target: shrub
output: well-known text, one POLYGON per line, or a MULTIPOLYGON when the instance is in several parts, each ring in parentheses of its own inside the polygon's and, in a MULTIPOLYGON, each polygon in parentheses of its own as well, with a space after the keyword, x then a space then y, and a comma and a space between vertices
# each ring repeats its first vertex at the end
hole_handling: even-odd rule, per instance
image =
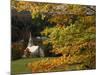
POLYGON ((14 43, 12 43, 11 54, 11 59, 13 60, 20 59, 22 56, 25 48, 23 44, 24 43, 18 42, 14 43))

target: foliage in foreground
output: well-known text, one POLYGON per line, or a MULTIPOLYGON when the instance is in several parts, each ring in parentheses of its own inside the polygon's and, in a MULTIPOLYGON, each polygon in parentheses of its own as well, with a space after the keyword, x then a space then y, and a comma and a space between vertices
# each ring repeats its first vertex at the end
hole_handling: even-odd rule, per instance
POLYGON ((58 68, 58 69, 64 65, 63 70, 63 71, 68 70, 69 70, 67 66, 72 65, 72 66, 76 65, 75 70, 79 70, 90 69, 95 69, 95 56, 87 55, 75 55, 77 56, 72 56, 64 57, 64 56, 52 59, 52 58, 43 59, 43 60, 35 62, 28 63, 28 68, 30 68, 33 73, 36 72, 48 72, 53 71, 58 68))
MULTIPOLYGON (((91 69, 95 69, 96 68, 95 64, 96 66, 96 45, 95 41, 96 37, 95 35, 96 29, 94 23, 89 22, 89 21, 88 19, 85 23, 87 24, 85 24, 79 21, 78 22, 74 24, 70 24, 70 26, 62 25, 57 25, 53 27, 47 27, 40 33, 44 36, 48 37, 48 39, 44 41, 43 40, 43 45, 46 45, 51 44, 52 46, 52 50, 50 52, 57 54, 62 54, 62 56, 54 59, 50 59, 42 60, 38 62, 33 62, 28 64, 28 66, 32 71, 33 72, 47 72, 54 71, 55 68, 59 68, 64 65, 73 65, 78 64, 80 65, 76 66, 75 70, 91 69)), ((64 66, 63 68, 63 72, 65 70, 68 70, 67 66, 64 66)), ((94 20, 93 18, 91 21, 94 20)))
MULTIPOLYGON (((45 41, 43 41, 43 44, 46 44, 51 43, 53 47, 54 48, 50 51, 56 54, 62 54, 62 56, 57 58, 51 59, 47 59, 36 62, 29 63, 28 66, 30 69, 31 67, 32 72, 46 72, 53 71, 53 69, 61 67, 63 65, 72 65, 79 64, 81 65, 77 66, 75 70, 90 69, 95 69, 96 59, 95 59, 96 57, 95 50, 96 52, 95 47, 96 46, 95 39, 95 27, 90 27, 84 30, 84 29, 82 31, 82 28, 85 28, 83 27, 82 26, 79 30, 79 26, 75 25, 75 27, 74 25, 67 27, 62 27, 58 26, 53 28, 47 28, 41 33, 44 35, 48 37, 48 38, 50 38, 45 41)), ((63 66, 63 70, 68 70, 68 68, 66 67, 64 68, 63 66)))

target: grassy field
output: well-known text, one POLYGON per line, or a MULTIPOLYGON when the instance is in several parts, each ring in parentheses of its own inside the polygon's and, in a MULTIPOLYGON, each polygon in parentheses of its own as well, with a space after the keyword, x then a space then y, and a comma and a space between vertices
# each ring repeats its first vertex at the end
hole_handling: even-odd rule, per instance
POLYGON ((13 61, 12 60, 11 67, 11 73, 14 75, 14 74, 25 73, 31 73, 31 69, 30 71, 28 67, 27 66, 27 65, 29 62, 41 60, 43 58, 28 58, 24 59, 21 59, 13 61))

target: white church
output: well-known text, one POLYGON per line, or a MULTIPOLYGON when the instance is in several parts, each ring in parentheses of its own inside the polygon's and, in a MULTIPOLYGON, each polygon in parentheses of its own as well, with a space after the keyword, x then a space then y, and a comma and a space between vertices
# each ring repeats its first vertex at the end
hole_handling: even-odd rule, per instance
POLYGON ((31 35, 31 31, 30 34, 30 35, 28 44, 25 50, 24 51, 24 55, 21 57, 25 57, 23 58, 28 57, 44 57, 45 55, 44 56, 44 51, 40 46, 36 45, 33 44, 33 40, 31 35))

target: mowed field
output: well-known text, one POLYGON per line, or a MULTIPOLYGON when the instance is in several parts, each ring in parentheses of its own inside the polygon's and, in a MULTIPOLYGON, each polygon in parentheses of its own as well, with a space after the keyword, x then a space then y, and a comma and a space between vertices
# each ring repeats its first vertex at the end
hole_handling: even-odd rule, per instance
MULTIPOLYGON (((28 68, 27 64, 31 62, 41 61, 42 60, 47 58, 52 59, 57 57, 46 57, 44 58, 29 58, 21 59, 13 61, 12 60, 11 67, 11 74, 14 75, 18 74, 22 74, 26 73, 25 74, 29 73, 33 73, 30 71, 32 70, 28 68)), ((76 68, 78 67, 76 66, 82 65, 80 64, 75 64, 71 65, 66 64, 59 66, 51 70, 51 72, 53 72, 57 71, 55 72, 60 71, 65 71, 76 70, 80 70, 76 68)))
MULTIPOLYGON (((31 71, 28 67, 27 64, 31 62, 35 62, 40 60, 43 59, 43 58, 24 58, 26 59, 21 59, 12 61, 11 64, 11 71, 12 75, 19 74, 20 74, 23 73, 21 74, 26 73, 31 73, 31 71)), ((46 58, 44 58, 44 59, 45 59, 46 58)))

